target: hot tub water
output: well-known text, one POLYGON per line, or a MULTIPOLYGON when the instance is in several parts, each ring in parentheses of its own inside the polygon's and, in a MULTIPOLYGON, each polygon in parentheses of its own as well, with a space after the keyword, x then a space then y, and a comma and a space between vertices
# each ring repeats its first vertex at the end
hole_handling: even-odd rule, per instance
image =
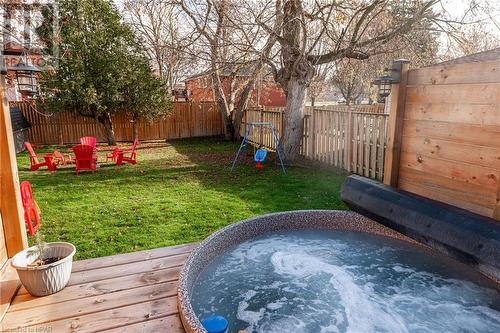
POLYGON ((430 254, 405 242, 375 235, 343 231, 317 231, 291 231, 267 235, 244 242, 221 255, 208 265, 198 278, 193 289, 191 303, 196 314, 201 319, 212 314, 224 315, 229 321, 229 333, 244 329, 248 332, 454 332, 500 332, 500 297, 495 287, 463 267, 430 254))

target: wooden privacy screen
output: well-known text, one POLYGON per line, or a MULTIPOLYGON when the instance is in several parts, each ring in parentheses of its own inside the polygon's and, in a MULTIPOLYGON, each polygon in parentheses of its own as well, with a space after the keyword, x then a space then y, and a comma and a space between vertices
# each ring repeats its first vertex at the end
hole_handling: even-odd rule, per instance
MULTIPOLYGON (((141 120, 139 124, 139 140, 169 139, 216 135, 223 134, 222 120, 215 103, 204 103, 174 102, 174 108, 173 113, 163 118, 149 122, 141 120)), ((54 113, 50 115, 40 112, 26 104, 20 104, 19 106, 31 125, 28 134, 30 142, 37 144, 65 144, 78 143, 81 136, 96 136, 99 142, 105 142, 105 137, 102 132, 102 126, 93 119, 69 112, 54 113)), ((112 115, 116 141, 133 141, 133 124, 130 116, 123 114, 112 115)))
POLYGON ((433 199, 457 206, 473 212, 500 220, 500 110, 499 106, 500 92, 500 61, 494 61, 447 65, 441 65, 408 71, 408 77, 404 107, 398 183, 399 188, 433 199))

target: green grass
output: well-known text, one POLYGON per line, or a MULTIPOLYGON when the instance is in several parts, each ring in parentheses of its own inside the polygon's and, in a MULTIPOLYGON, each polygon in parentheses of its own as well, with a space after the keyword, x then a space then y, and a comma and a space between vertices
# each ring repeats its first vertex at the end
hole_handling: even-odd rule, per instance
MULTIPOLYGON (((19 176, 21 180, 28 180, 32 183, 34 194, 42 212, 42 228, 47 241, 67 241, 77 245, 77 259, 83 259, 191 242, 200 241, 218 229, 239 220, 264 213, 303 209, 346 209, 339 196, 340 186, 346 175, 336 170, 313 167, 309 168, 299 167, 289 168, 287 175, 282 175, 277 165, 268 162, 262 170, 255 169, 252 163, 240 166, 231 174, 228 168, 238 145, 213 138, 204 138, 142 144, 138 151, 138 164, 119 167, 111 163, 104 163, 105 146, 99 153, 100 167, 93 176, 89 171, 76 176, 72 167, 61 168, 53 173, 45 171, 30 172, 27 152, 18 155, 19 176)), ((36 152, 52 151, 55 147, 44 147, 36 152)))

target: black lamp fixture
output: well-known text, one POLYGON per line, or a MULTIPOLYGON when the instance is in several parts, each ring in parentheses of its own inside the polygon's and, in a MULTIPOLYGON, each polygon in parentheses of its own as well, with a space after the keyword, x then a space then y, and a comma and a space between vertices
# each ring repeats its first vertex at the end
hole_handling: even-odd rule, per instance
POLYGON ((374 80, 373 84, 378 86, 378 101, 382 103, 384 102, 386 97, 389 96, 391 89, 391 85, 394 84, 400 83, 401 79, 401 74, 402 68, 404 63, 409 63, 409 60, 403 59, 398 59, 393 62, 391 68, 386 68, 385 71, 391 74, 386 74, 379 77, 374 80))
POLYGON ((374 80, 373 84, 378 86, 378 91, 379 101, 380 99, 384 99, 389 95, 391 90, 391 86, 394 82, 394 79, 389 75, 383 75, 381 76, 380 76, 374 80))
POLYGON ((16 74, 17 83, 19 92, 24 96, 30 97, 34 97, 38 92, 38 73, 42 71, 32 64, 26 55, 24 55, 19 63, 13 67, 13 70, 16 74))

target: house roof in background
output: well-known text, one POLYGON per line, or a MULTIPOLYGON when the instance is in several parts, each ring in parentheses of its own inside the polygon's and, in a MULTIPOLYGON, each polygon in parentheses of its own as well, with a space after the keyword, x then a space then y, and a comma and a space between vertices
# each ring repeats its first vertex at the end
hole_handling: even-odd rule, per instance
POLYGON ((491 61, 500 60, 500 47, 497 48, 481 52, 465 56, 450 60, 442 62, 432 65, 433 66, 441 65, 458 64, 474 62, 491 61))
MULTIPOLYGON (((249 76, 252 74, 253 70, 254 69, 252 65, 243 65, 238 71, 236 75, 239 76, 249 76)), ((209 69, 204 71, 186 78, 186 80, 184 81, 188 81, 201 77, 211 74, 211 69, 209 69)), ((222 77, 223 76, 229 76, 233 73, 231 69, 232 68, 227 67, 223 69, 222 77)))

